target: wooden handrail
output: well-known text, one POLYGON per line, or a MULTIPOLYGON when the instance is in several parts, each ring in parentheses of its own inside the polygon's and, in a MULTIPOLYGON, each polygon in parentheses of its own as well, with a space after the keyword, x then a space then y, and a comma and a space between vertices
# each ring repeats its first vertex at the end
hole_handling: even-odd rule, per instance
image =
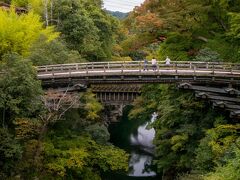
MULTIPOLYGON (((107 68, 108 70, 115 69, 119 69, 123 70, 128 69, 135 69, 141 71, 144 65, 144 61, 121 61, 113 62, 109 61, 111 62, 96 62, 82 63, 60 64, 53 65, 39 66, 38 65, 37 70, 39 73, 56 72, 79 71, 91 71, 105 69, 107 68)), ((164 68, 177 70, 180 69, 193 69, 212 70, 213 72, 216 70, 223 70, 227 72, 229 71, 232 72, 236 70, 240 70, 240 64, 235 63, 213 62, 208 62, 186 61, 172 61, 170 65, 165 64, 165 61, 157 61, 158 69, 160 69, 164 68)), ((152 67, 150 60, 147 65, 148 69, 152 67)))

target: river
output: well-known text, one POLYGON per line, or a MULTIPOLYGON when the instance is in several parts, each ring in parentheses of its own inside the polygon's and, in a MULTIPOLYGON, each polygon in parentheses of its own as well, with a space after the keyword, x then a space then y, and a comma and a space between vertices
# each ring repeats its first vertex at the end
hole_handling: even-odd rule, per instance
POLYGON ((118 123, 114 123, 109 126, 109 131, 111 135, 110 142, 116 146, 126 151, 130 154, 129 167, 129 172, 125 174, 108 174, 104 180, 150 180, 154 180, 159 179, 155 171, 155 167, 152 164, 154 149, 154 145, 151 143, 155 135, 155 132, 153 128, 151 129, 147 128, 148 123, 153 122, 156 118, 156 113, 151 117, 149 117, 149 121, 145 122, 141 120, 129 120, 126 111, 123 116, 118 123))

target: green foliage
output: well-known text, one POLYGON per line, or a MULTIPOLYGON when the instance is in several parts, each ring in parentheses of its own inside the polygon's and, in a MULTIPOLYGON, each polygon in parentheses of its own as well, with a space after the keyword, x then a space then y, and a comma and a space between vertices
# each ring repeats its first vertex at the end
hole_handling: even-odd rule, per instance
POLYGON ((239 39, 240 37, 240 29, 238 25, 240 21, 240 13, 229 13, 230 19, 230 31, 229 29, 228 35, 236 39, 239 39))
POLYGON ((133 35, 129 35, 127 38, 122 40, 120 44, 122 50, 121 54, 125 56, 129 56, 134 60, 140 60, 144 58, 147 54, 143 48, 145 46, 151 43, 154 39, 155 38, 149 35, 151 34, 147 33, 143 33, 141 34, 133 35))
POLYGON ((16 172, 18 172, 19 176, 20 176, 24 179, 31 179, 35 178, 39 176, 38 174, 39 170, 42 170, 42 168, 44 165, 43 163, 42 165, 43 155, 41 154, 36 157, 36 152, 40 149, 42 149, 43 145, 42 143, 35 139, 25 139, 24 143, 23 144, 23 150, 22 157, 20 161, 15 163, 16 168, 16 172))
POLYGON ((238 62, 239 60, 240 55, 239 46, 237 46, 237 42, 233 42, 230 40, 226 38, 225 38, 221 35, 216 35, 216 37, 215 38, 210 40, 206 43, 206 47, 211 49, 212 51, 216 51, 219 55, 220 53, 220 59, 221 59, 228 62, 238 62))
POLYGON ((16 139, 23 140, 36 138, 37 137, 39 132, 40 122, 36 119, 20 118, 16 118, 14 122, 15 128, 15 135, 16 139))
MULTIPOLYGON (((83 178, 92 174, 90 171, 93 171, 93 167, 97 167, 94 172, 99 175, 101 171, 115 171, 119 170, 128 171, 128 157, 126 153, 122 150, 116 148, 112 146, 105 146, 99 145, 88 137, 80 136, 76 136, 69 139, 54 139, 53 143, 49 142, 45 143, 44 152, 46 168, 47 172, 53 175, 57 175, 57 177, 68 177, 83 178)), ((97 179, 97 175, 95 178, 97 179)))
POLYGON ((172 33, 170 34, 169 34, 167 39, 164 43, 160 44, 159 52, 159 57, 162 61, 163 60, 168 56, 172 59, 175 60, 184 61, 189 60, 188 52, 191 48, 191 41, 189 37, 185 35, 182 35, 178 33, 172 33))
POLYGON ((66 41, 69 48, 79 51, 82 56, 87 58, 93 61, 105 59, 110 58, 113 42, 113 36, 118 26, 118 21, 114 18, 106 13, 106 12, 101 10, 101 1, 91 1, 79 0, 75 1, 71 0, 66 0, 59 2, 55 2, 54 16, 58 17, 60 22, 58 25, 58 29, 62 32, 62 36, 66 41))
POLYGON ((64 43, 59 40, 54 40, 46 44, 43 36, 42 38, 40 38, 38 42, 37 42, 32 46, 31 51, 29 58, 33 63, 35 65, 43 65, 71 63, 77 63, 86 61, 79 55, 78 51, 70 50, 66 47, 64 43))
POLYGON ((184 134, 180 134, 182 135, 176 135, 171 137, 170 142, 172 146, 171 148, 174 152, 181 151, 182 151, 184 146, 188 141, 188 135, 184 134))
MULTIPOLYGON (((61 144, 63 147, 60 148, 66 148, 63 150, 55 148, 53 144, 51 143, 45 143, 44 147, 44 151, 46 162, 46 167, 47 171, 51 174, 55 174, 61 177, 67 176, 66 175, 66 171, 69 170, 77 171, 81 171, 86 164, 86 159, 89 155, 84 148, 82 148, 78 145, 77 141, 76 140, 74 141, 70 141, 66 143, 68 145, 61 144), (77 144, 73 145, 73 142, 76 142, 77 144)), ((79 138, 78 141, 80 141, 79 138)))
POLYGON ((8 176, 10 175, 14 168, 17 161, 21 159, 22 152, 22 148, 20 144, 14 139, 13 135, 12 135, 5 129, 0 128, 0 168, 0 177, 1 179, 1 174, 5 174, 8 176))
POLYGON ((39 97, 42 93, 40 82, 36 78, 36 72, 32 65, 28 60, 22 59, 19 55, 14 54, 5 55, 0 65, 0 72, 1 70, 0 79, 0 108, 3 119, 2 120, 3 125, 6 118, 10 121, 6 123, 11 125, 10 120, 12 121, 15 117, 29 117, 33 115, 37 111, 38 111, 41 106, 41 102, 39 97))
POLYGON ((221 122, 223 123, 218 123, 215 128, 209 129, 206 132, 206 136, 202 139, 201 140, 200 144, 197 150, 196 163, 197 167, 202 170, 207 171, 211 170, 214 166, 214 165, 218 165, 220 166, 226 163, 226 158, 227 158, 231 157, 232 147, 238 137, 237 132, 239 128, 239 125, 236 125, 226 124, 226 122, 221 122))
POLYGON ((25 6, 26 7, 28 3, 28 0, 11 0, 11 4, 15 6, 20 6, 21 7, 25 6))
POLYGON ((234 180, 239 179, 240 175, 240 151, 239 149, 235 149, 234 154, 235 152, 235 156, 232 158, 228 160, 226 164, 222 166, 218 166, 215 171, 216 172, 209 173, 206 177, 205 175, 204 180, 234 180))
POLYGON ((12 9, 8 12, 1 9, 0 10, 0 57, 1 59, 3 55, 7 53, 15 52, 21 55, 26 56, 29 54, 30 47, 31 47, 33 43, 37 41, 40 36, 43 35, 45 36, 47 41, 49 42, 54 39, 58 36, 58 33, 53 32, 53 27, 43 28, 43 24, 40 21, 40 17, 31 12, 27 14, 20 15, 20 16, 16 14, 14 10, 12 9))
POLYGON ((96 124, 94 124, 89 126, 85 129, 87 133, 88 133, 93 137, 91 138, 97 142, 97 143, 102 144, 107 144, 107 143, 110 139, 110 135, 106 126, 104 125, 96 124))
POLYGON ((213 158, 214 160, 214 153, 213 153, 211 148, 208 143, 210 138, 206 137, 202 139, 201 138, 199 146, 196 151, 196 158, 194 163, 196 167, 196 169, 200 170, 204 172, 207 172, 213 169, 214 165, 213 158))
POLYGON ((217 52, 213 51, 209 48, 203 48, 205 49, 201 49, 198 53, 194 60, 198 61, 209 62, 218 62, 223 60, 221 59, 219 54, 217 52))
POLYGON ((91 120, 91 121, 95 120, 99 120, 99 116, 98 114, 103 108, 103 107, 96 99, 94 94, 89 90, 84 94, 84 95, 82 99, 82 101, 85 105, 84 107, 85 113, 85 117, 87 120, 91 120))
POLYGON ((101 170, 106 171, 114 171, 121 170, 127 172, 128 168, 128 156, 125 151, 122 150, 112 146, 99 146, 97 150, 96 150, 94 154, 94 158, 93 162, 98 164, 97 165, 100 167, 101 170))

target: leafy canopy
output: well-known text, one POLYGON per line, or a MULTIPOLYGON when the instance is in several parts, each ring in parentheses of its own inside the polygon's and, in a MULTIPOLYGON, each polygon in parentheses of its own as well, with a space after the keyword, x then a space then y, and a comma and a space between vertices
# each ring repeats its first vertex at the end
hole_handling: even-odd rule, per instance
POLYGON ((37 15, 32 12, 30 12, 27 14, 23 14, 19 16, 19 15, 15 13, 13 7, 10 11, 6 11, 2 9, 0 9, 0 59, 5 53, 15 52, 21 55, 26 56, 29 54, 29 50, 33 43, 42 35, 46 37, 46 41, 49 42, 57 37, 58 37, 59 34, 55 32, 53 27, 50 27, 44 28, 42 22, 40 22, 40 16, 37 15))

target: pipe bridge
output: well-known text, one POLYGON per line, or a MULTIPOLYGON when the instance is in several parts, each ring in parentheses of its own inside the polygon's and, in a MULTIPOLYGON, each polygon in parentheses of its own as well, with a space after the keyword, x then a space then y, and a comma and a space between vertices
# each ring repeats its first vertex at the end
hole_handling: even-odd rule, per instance
POLYGON ((87 88, 91 88, 100 102, 101 102, 105 105, 126 105, 131 103, 141 92, 141 85, 149 83, 165 83, 169 84, 176 83, 178 88, 191 90, 195 92, 196 98, 200 98, 205 99, 211 102, 214 108, 222 108, 229 111, 231 117, 236 117, 240 118, 240 100, 239 96, 240 82, 240 64, 233 63, 211 62, 197 62, 175 61, 168 65, 161 61, 157 61, 157 66, 153 68, 150 63, 146 64, 141 61, 129 61, 125 62, 100 62, 84 63, 62 64, 43 66, 37 66, 38 79, 42 81, 43 88, 51 88, 61 92, 66 91, 72 92, 77 91, 82 91, 87 88))

